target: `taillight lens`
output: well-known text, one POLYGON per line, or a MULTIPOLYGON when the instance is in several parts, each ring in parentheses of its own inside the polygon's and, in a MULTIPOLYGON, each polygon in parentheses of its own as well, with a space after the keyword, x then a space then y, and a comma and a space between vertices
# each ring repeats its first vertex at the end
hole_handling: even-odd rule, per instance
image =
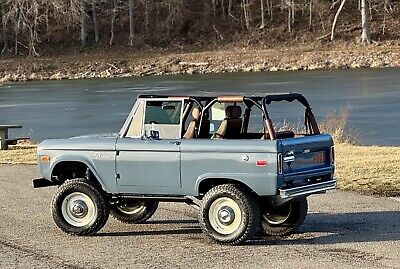
POLYGON ((332 145, 331 150, 331 155, 330 153, 331 159, 331 164, 334 165, 335 159, 334 145, 333 147, 332 145))
POLYGON ((283 172, 283 157, 282 153, 279 153, 278 156, 277 162, 277 166, 278 174, 282 174, 283 172))

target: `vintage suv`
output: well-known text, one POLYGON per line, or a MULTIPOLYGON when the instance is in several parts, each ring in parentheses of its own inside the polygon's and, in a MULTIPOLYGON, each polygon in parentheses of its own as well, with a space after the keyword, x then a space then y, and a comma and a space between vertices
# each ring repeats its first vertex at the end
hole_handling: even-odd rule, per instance
POLYGON ((327 134, 321 134, 309 104, 303 95, 295 93, 254 96, 170 96, 140 95, 125 122, 119 134, 85 136, 62 139, 46 140, 39 144, 37 150, 40 173, 44 177, 33 181, 34 187, 59 186, 52 203, 52 216, 58 227, 69 234, 86 235, 94 234, 104 226, 110 213, 117 219, 126 223, 142 223, 155 213, 159 202, 183 202, 196 206, 200 209, 199 219, 204 232, 215 241, 224 244, 238 244, 250 239, 259 229, 268 235, 283 235, 290 234, 303 223, 307 214, 307 195, 321 193, 336 187, 334 176, 334 151, 332 137, 327 134), (269 108, 272 102, 297 101, 305 107, 304 131, 296 134, 292 131, 276 131, 269 114, 269 108))

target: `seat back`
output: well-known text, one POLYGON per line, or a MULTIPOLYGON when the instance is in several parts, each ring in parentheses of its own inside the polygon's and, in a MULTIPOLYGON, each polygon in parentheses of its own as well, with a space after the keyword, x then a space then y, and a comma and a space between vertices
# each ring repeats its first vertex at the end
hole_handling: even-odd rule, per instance
POLYGON ((198 123, 200 116, 200 112, 199 108, 195 107, 192 111, 192 119, 188 126, 187 130, 183 137, 183 138, 188 139, 195 138, 196 136, 196 131, 198 123))
POLYGON ((241 131, 242 127, 241 108, 242 107, 233 105, 231 106, 227 106, 225 110, 226 117, 221 123, 219 127, 214 136, 216 138, 222 138, 235 139, 240 138, 241 131))

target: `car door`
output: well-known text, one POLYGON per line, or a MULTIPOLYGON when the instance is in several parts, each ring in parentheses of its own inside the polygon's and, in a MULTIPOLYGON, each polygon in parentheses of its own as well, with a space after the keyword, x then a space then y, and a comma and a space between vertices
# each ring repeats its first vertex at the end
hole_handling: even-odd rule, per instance
POLYGON ((148 100, 142 100, 132 118, 125 135, 120 136, 117 140, 116 149, 116 163, 117 185, 122 186, 133 186, 132 190, 137 193, 148 193, 161 194, 176 193, 181 188, 180 173, 180 141, 182 126, 182 113, 183 101, 170 101, 166 99, 150 99, 148 100), (158 133, 159 137, 154 136, 154 133, 158 133), (149 134, 152 133, 153 137, 149 134))

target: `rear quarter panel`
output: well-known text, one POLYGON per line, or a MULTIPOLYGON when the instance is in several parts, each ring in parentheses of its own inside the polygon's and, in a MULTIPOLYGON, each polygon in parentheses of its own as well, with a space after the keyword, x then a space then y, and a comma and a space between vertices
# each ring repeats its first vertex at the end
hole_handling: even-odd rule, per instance
POLYGON ((182 190, 185 195, 198 195, 199 186, 202 181, 208 179, 232 179, 243 183, 249 187, 259 195, 273 195, 277 194, 277 141, 265 140, 230 140, 216 139, 212 140, 206 139, 190 139, 182 140, 181 149, 181 174, 182 190), (267 160, 267 166, 256 166, 256 160, 267 160))

